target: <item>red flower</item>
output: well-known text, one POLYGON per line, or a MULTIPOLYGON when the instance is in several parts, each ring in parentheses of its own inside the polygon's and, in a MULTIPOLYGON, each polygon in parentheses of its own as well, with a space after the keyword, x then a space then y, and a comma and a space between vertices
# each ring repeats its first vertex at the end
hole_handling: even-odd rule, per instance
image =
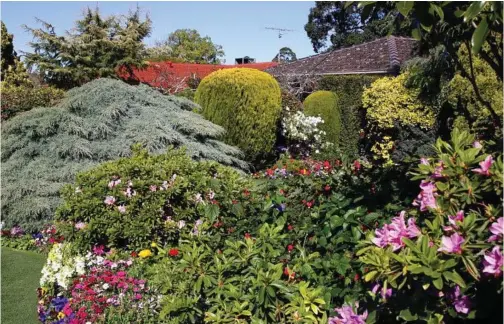
POLYGON ((245 196, 249 196, 250 194, 250 193, 246 188, 243 192, 243 193, 245 196))
POLYGON ((218 249, 217 252, 218 254, 222 254, 222 250, 218 249))
POLYGON ((236 204, 239 202, 236 200, 232 200, 232 204, 236 204))
POLYGON ((309 201, 311 202, 307 202, 306 205, 309 209, 310 208, 313 206, 313 201, 309 201))
POLYGON ((133 251, 132 253, 131 251, 131 256, 133 257, 137 257, 138 256, 137 252, 133 251))
POLYGON ((289 253, 294 249, 294 245, 293 244, 289 244, 287 247, 287 249, 289 253))
POLYGON ((324 188, 325 191, 330 191, 331 189, 332 188, 328 185, 327 184, 324 188))
POLYGON ((273 176, 274 175, 274 171, 272 169, 268 169, 267 168, 266 173, 268 176, 273 176))
POLYGON ((289 276, 290 272, 288 267, 286 267, 285 269, 284 267, 284 272, 283 273, 288 276, 289 276))
POLYGON ((282 189, 279 190, 280 194, 284 195, 285 193, 286 192, 282 189))
POLYGON ((301 169, 300 171, 299 169, 299 174, 304 175, 309 175, 310 173, 310 171, 306 169, 301 169))
POLYGON ((293 226, 290 224, 289 223, 288 227, 287 227, 289 231, 292 231, 293 230, 293 226))
POLYGON ((175 257, 179 255, 179 250, 175 248, 171 248, 173 249, 170 249, 168 254, 172 257, 175 257))
POLYGON ((326 160, 326 161, 323 162, 323 167, 326 169, 330 169, 331 167, 331 166, 330 162, 326 160))
POLYGON ((341 166, 342 164, 342 162, 340 160, 336 160, 335 163, 336 166, 341 166))
POLYGON ((360 278, 359 274, 356 274, 354 277, 354 281, 358 281, 360 278))
POLYGON ((357 171, 360 170, 361 166, 360 162, 357 160, 355 160, 353 164, 356 171, 357 169, 357 171))
POLYGON ((244 237, 245 235, 245 239, 251 239, 251 235, 249 233, 245 233, 244 237))
POLYGON ((219 205, 219 202, 218 201, 214 199, 214 200, 211 201, 211 203, 215 205, 219 205))

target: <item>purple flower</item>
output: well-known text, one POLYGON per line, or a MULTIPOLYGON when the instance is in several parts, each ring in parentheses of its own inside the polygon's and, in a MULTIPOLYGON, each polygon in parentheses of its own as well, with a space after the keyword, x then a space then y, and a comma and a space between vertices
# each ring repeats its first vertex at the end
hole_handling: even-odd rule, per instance
POLYGON ((75 224, 75 228, 79 230, 81 230, 85 228, 86 227, 86 223, 82 222, 79 222, 75 224))
POLYGON ((499 219, 490 226, 490 232, 495 235, 492 235, 488 240, 489 242, 499 240, 497 239, 502 239, 504 235, 504 218, 502 217, 499 218, 499 219))
POLYGON ((480 168, 473 169, 472 171, 480 174, 483 175, 489 176, 490 174, 489 170, 494 162, 492 156, 490 155, 488 155, 485 160, 479 163, 480 167, 480 168))
POLYGON ((454 290, 450 295, 451 298, 453 302, 455 309, 458 313, 468 314, 470 309, 470 301, 468 296, 462 295, 460 293, 460 287, 456 286, 454 290))
POLYGON ((12 228, 11 227, 10 234, 13 236, 22 236, 24 234, 24 230, 19 226, 16 226, 12 228))
POLYGON ((455 233, 450 236, 451 237, 443 236, 441 242, 441 247, 437 250, 439 251, 449 253, 461 254, 462 253, 461 246, 465 241, 463 237, 462 237, 457 233, 455 233))
POLYGON ((116 200, 116 198, 112 196, 107 196, 104 201, 105 204, 110 206, 115 204, 116 200))
POLYGON ((437 207, 435 196, 436 187, 435 186, 432 182, 427 182, 429 181, 422 180, 420 187, 422 190, 415 201, 413 203, 414 207, 420 205, 420 209, 421 211, 425 211, 429 208, 431 208, 436 209, 437 207))
POLYGON ((386 291, 383 287, 383 289, 380 289, 380 284, 376 284, 373 286, 372 293, 375 294, 380 290, 381 297, 384 299, 391 297, 393 291, 392 288, 386 289, 386 291))
POLYGON ((336 308, 335 310, 338 314, 334 317, 328 319, 328 324, 365 324, 365 321, 368 315, 367 310, 361 315, 356 314, 351 306, 345 304, 340 308, 336 308))
POLYGON ((444 165, 442 161, 439 161, 439 165, 435 167, 435 170, 432 176, 432 178, 436 178, 435 179, 439 178, 443 178, 442 172, 444 169, 444 165))
POLYGON ((501 275, 503 266, 504 265, 502 252, 500 250, 500 246, 494 246, 492 250, 487 254, 484 257, 483 263, 484 267, 483 272, 490 274, 492 274, 497 277, 501 275))
POLYGON ((406 225, 405 218, 405 211, 402 211, 398 217, 393 218, 391 224, 385 224, 382 228, 375 231, 375 238, 372 239, 372 242, 376 245, 380 247, 384 247, 388 245, 392 246, 394 251, 399 249, 405 245, 401 238, 413 238, 419 236, 421 233, 415 223, 415 219, 411 218, 408 221, 408 225, 406 225))
POLYGON ((425 165, 429 165, 428 159, 426 158, 421 158, 420 161, 421 164, 425 165))
POLYGON ((481 143, 478 141, 474 141, 472 145, 474 148, 481 148, 483 147, 481 143))
POLYGON ((458 229, 457 221, 458 222, 463 222, 464 220, 464 212, 465 211, 461 210, 454 216, 448 216, 448 220, 451 225, 447 226, 443 226, 443 230, 446 231, 452 231, 458 229))

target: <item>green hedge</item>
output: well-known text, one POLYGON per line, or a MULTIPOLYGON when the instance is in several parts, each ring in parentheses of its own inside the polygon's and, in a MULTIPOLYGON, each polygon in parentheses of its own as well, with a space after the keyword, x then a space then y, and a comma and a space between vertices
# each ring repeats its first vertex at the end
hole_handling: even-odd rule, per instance
POLYGON ((249 160, 255 161, 260 155, 271 152, 275 141, 277 124, 281 111, 281 92, 278 83, 271 75, 255 69, 243 68, 222 69, 214 72, 202 80, 195 94, 195 102, 202 106, 202 115, 207 119, 223 127, 227 131, 223 138, 226 143, 236 146, 243 150, 249 160))
POLYGON ((305 114, 311 116, 321 116, 325 123, 319 125, 320 129, 326 132, 326 141, 332 143, 336 146, 338 146, 340 141, 340 131, 341 127, 340 110, 338 106, 338 100, 336 94, 330 91, 316 91, 308 96, 303 103, 305 114))
POLYGON ((353 158, 358 157, 358 150, 359 134, 361 127, 361 116, 359 111, 362 105, 362 95, 364 88, 368 86, 374 81, 380 77, 376 75, 340 75, 338 76, 324 76, 319 82, 318 89, 331 91, 335 93, 338 100, 338 106, 340 107, 341 115, 340 148, 341 152, 346 155, 353 158))

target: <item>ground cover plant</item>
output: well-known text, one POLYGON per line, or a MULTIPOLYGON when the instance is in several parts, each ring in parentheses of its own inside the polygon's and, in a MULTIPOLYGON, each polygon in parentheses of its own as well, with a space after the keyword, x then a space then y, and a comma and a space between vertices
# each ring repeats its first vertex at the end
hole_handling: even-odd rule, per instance
POLYGON ((58 194, 63 185, 74 181, 77 172, 91 167, 101 162, 129 155, 133 144, 139 143, 152 152, 158 153, 165 152, 169 145, 185 146, 189 155, 196 159, 209 159, 239 168, 247 169, 247 163, 240 159, 240 151, 217 140, 224 130, 189 111, 195 104, 182 98, 165 96, 146 86, 133 87, 121 81, 108 79, 99 79, 69 91, 63 101, 55 107, 37 108, 2 124, 2 216, 7 226, 21 225, 25 230, 40 228, 51 218, 60 201, 58 194))

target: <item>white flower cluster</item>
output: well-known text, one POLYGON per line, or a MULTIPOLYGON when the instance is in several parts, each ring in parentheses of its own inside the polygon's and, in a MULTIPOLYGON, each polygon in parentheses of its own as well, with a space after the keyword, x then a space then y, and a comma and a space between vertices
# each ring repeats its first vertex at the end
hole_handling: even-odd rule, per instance
POLYGON ((74 274, 81 275, 85 274, 85 261, 84 257, 78 255, 76 256, 71 256, 70 245, 63 243, 55 243, 48 255, 47 263, 42 270, 42 276, 40 280, 40 285, 43 287, 56 283, 62 288, 67 289, 74 274))
POLYGON ((318 117, 312 116, 306 116, 302 111, 297 111, 297 112, 288 114, 282 121, 283 130, 281 131, 288 141, 297 143, 297 147, 303 146, 312 148, 318 154, 318 150, 328 145, 324 141, 326 132, 318 128, 320 124, 324 123, 324 121, 319 115, 318 117))

